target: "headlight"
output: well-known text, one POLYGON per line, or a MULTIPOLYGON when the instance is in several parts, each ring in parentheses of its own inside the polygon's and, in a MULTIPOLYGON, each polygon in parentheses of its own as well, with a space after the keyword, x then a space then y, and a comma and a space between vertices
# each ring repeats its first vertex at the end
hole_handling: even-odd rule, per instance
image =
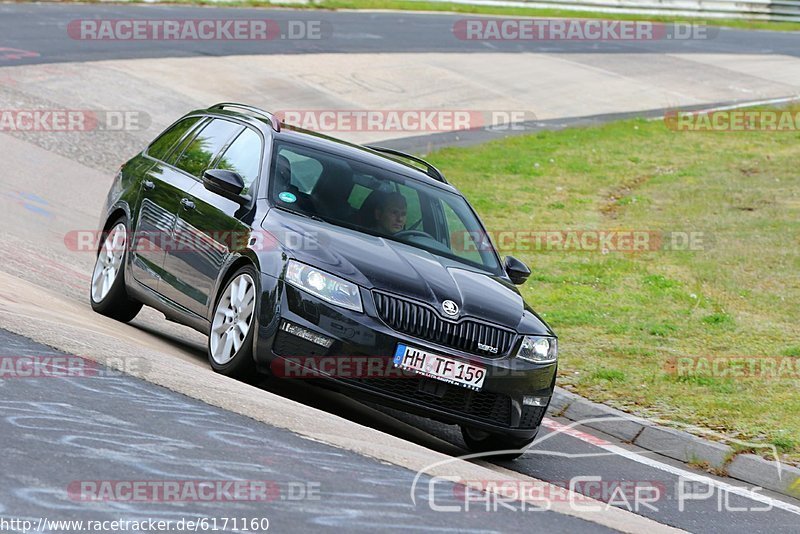
POLYGON ((298 262, 291 259, 288 263, 285 278, 286 282, 335 305, 360 312, 363 311, 359 287, 354 284, 318 269, 298 262))
POLYGON ((556 362, 557 358, 557 340, 554 338, 535 336, 525 336, 516 357, 531 362, 540 364, 556 362))

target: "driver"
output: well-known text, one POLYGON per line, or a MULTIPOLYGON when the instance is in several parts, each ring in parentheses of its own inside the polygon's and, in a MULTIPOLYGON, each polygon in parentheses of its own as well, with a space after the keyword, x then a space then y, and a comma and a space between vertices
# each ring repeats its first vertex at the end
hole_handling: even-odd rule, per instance
POLYGON ((389 234, 394 234, 403 230, 405 227, 407 216, 407 203, 405 198, 400 192, 391 192, 382 196, 378 205, 374 211, 375 220, 377 225, 377 230, 389 234))

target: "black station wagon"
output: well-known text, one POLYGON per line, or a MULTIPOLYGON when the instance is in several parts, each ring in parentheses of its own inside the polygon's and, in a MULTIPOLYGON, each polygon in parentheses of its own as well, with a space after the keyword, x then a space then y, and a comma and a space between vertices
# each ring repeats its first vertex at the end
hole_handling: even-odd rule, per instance
POLYGON ((160 310, 170 319, 207 334, 210 367, 222 374, 247 379, 263 372, 286 377, 312 376, 345 394, 461 427, 467 447, 477 452, 502 451, 504 457, 516 457, 534 439, 554 390, 557 362, 557 336, 525 302, 515 286, 524 283, 531 271, 511 256, 501 260, 473 208, 434 166, 416 157, 390 149, 355 145, 285 124, 270 113, 247 105, 223 103, 185 115, 121 168, 110 189, 102 217, 98 255, 91 282, 91 305, 96 312, 129 322, 145 304, 160 310))

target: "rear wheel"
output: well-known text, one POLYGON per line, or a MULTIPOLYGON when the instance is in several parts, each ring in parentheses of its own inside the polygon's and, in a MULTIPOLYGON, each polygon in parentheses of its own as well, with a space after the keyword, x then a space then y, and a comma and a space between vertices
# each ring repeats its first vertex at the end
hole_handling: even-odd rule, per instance
POLYGON ((99 249, 91 280, 90 295, 91 305, 94 311, 120 321, 127 322, 133 319, 142 308, 142 304, 128 295, 125 285, 124 275, 128 245, 128 231, 123 217, 114 221, 102 235, 102 245, 99 249))
POLYGON ((258 277, 254 268, 248 265, 234 272, 217 298, 208 341, 208 354, 211 367, 216 371, 227 376, 242 378, 252 377, 256 374, 253 356, 253 343, 256 302, 260 290, 257 284, 258 277))
POLYGON ((461 425, 462 436, 469 450, 476 453, 497 453, 489 455, 495 458, 503 460, 513 460, 521 456, 529 446, 533 443, 535 436, 527 438, 516 438, 506 435, 487 432, 467 426, 461 425))

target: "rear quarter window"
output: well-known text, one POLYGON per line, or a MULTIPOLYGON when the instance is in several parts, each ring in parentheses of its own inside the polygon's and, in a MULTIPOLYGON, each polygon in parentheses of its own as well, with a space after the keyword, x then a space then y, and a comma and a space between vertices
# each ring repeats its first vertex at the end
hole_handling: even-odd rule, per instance
POLYGON ((199 122, 201 117, 190 117, 179 121, 161 134, 147 149, 147 155, 153 158, 160 160, 165 161, 172 150, 188 131, 199 122))
POLYGON ((234 122, 222 119, 214 119, 207 123, 183 151, 179 158, 173 164, 178 168, 197 178, 201 177, 203 172, 207 169, 215 157, 231 139, 241 133, 244 127, 234 122))

